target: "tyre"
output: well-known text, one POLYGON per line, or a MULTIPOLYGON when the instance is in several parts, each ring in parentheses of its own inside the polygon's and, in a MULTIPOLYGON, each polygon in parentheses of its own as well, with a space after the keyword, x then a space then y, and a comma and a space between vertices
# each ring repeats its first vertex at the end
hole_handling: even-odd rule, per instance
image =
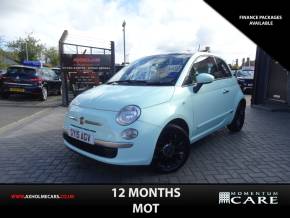
POLYGON ((46 87, 42 87, 40 98, 40 100, 45 101, 47 100, 48 92, 47 88, 46 87))
POLYGON ((1 95, 2 98, 4 99, 8 99, 10 95, 8 92, 3 92, 1 95))
POLYGON ((175 171, 182 167, 188 158, 190 151, 190 144, 189 140, 188 135, 182 128, 178 126, 173 124, 169 124, 161 133, 157 142, 151 166, 156 171, 160 173, 170 173, 175 171))
POLYGON ((233 132, 237 132, 241 130, 243 126, 245 118, 245 104, 244 102, 240 102, 237 109, 234 117, 231 123, 227 126, 229 130, 233 132))

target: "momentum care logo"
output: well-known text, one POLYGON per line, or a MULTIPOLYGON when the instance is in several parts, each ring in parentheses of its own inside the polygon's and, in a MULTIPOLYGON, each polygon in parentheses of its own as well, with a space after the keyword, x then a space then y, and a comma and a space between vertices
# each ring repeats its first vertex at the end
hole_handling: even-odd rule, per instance
POLYGON ((278 204, 278 192, 219 192, 219 204, 243 204, 266 205, 274 205, 278 204))

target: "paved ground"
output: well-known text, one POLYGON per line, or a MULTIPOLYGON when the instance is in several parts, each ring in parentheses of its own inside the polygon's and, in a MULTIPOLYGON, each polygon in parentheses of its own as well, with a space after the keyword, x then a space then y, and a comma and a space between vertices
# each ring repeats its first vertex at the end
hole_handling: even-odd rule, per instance
POLYGON ((61 104, 61 97, 59 96, 49 96, 47 101, 40 101, 37 99, 32 99, 32 98, 28 96, 13 95, 6 99, 1 99, 0 97, 0 129, 5 126, 12 123, 23 119, 36 113, 48 108, 57 106, 61 104))
POLYGON ((152 172, 146 167, 121 167, 104 165, 76 154, 66 148, 63 144, 61 135, 63 116, 66 108, 58 107, 49 109, 44 116, 34 119, 29 123, 14 130, 13 132, 0 134, 0 183, 113 183, 124 182, 143 183, 147 182, 160 183, 282 183, 290 183, 290 113, 272 112, 247 107, 246 114, 247 118, 242 132, 231 135, 226 129, 221 130, 194 144, 188 162, 178 172, 166 175, 160 175, 152 172))

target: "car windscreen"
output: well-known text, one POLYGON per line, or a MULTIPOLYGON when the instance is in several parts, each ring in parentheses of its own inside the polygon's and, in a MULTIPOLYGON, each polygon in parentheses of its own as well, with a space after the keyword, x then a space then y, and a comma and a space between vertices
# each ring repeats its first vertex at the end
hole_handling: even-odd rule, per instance
POLYGON ((7 70, 7 74, 5 74, 9 77, 17 77, 17 76, 22 78, 23 77, 28 78, 32 78, 37 76, 36 74, 36 70, 32 68, 18 67, 9 67, 7 70))
POLYGON ((142 85, 174 85, 179 77, 182 70, 189 59, 192 56, 188 54, 170 54, 168 55, 157 55, 143 58, 136 61, 121 70, 114 76, 109 80, 108 84, 113 83, 117 84, 142 85))
POLYGON ((244 77, 253 77, 254 75, 254 71, 246 71, 244 70, 239 72, 239 76, 244 77))

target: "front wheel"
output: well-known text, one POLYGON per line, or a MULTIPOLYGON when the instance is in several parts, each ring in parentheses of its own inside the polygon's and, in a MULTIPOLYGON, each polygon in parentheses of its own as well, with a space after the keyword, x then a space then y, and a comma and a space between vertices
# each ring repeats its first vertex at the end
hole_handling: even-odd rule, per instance
POLYGON ((245 103, 241 102, 240 102, 237 109, 234 117, 232 123, 227 126, 229 130, 233 132, 237 132, 241 130, 243 126, 245 118, 245 103))
POLYGON ((173 124, 169 124, 162 132, 158 139, 153 158, 152 162, 152 166, 154 170, 160 173, 170 173, 175 171, 182 167, 186 161, 189 155, 190 151, 190 144, 188 136, 186 132, 182 128, 178 126, 173 124))

